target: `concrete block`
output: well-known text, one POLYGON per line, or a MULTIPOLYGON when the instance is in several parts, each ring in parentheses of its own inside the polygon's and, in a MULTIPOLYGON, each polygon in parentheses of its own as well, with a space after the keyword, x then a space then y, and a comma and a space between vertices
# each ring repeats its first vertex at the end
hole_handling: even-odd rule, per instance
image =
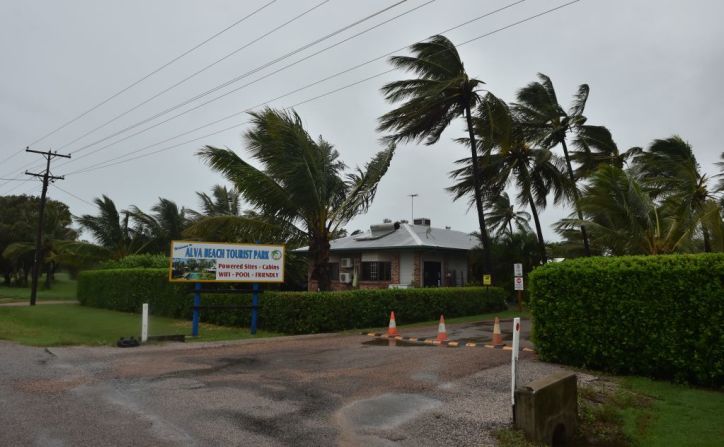
POLYGON ((569 445, 577 427, 577 381, 575 373, 565 372, 559 372, 537 380, 515 390, 514 422, 517 428, 523 431, 528 439, 536 443, 543 443, 554 446, 569 445))

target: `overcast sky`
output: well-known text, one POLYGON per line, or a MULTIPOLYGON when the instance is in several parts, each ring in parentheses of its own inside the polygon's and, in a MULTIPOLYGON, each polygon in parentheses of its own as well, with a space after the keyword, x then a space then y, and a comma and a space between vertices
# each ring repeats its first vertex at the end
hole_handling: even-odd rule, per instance
MULTIPOLYGON (((40 141, 35 141, 270 1, 127 0, 122 2, 0 0, 0 178, 22 178, 23 169, 41 170, 40 157, 22 153, 25 146, 74 154, 70 162, 56 158, 52 174, 68 176, 56 184, 73 195, 51 186, 50 197, 67 203, 75 215, 95 213, 92 199, 106 193, 121 209, 134 205, 146 210, 162 196, 192 209, 198 206, 195 191, 206 191, 224 180, 193 155, 204 144, 229 147, 244 154, 241 137, 245 110, 515 2, 507 0, 409 0, 290 57, 271 64, 275 59, 398 2, 394 0, 353 1, 349 0, 279 0, 70 125, 40 141), (177 118, 135 135, 130 135, 295 62, 366 29, 418 7, 414 11, 177 118), (318 4, 318 8, 85 137, 79 137, 318 4), (251 71, 239 81, 124 133, 120 131, 251 71), (233 126, 238 127, 139 159, 82 173, 73 171, 114 160, 141 156, 233 126), (193 132, 188 131, 236 113, 232 118, 193 132)), ((589 83, 591 92, 586 111, 590 123, 607 126, 622 149, 678 134, 690 142, 705 173, 715 174, 714 164, 724 149, 719 136, 724 119, 724 89, 720 86, 724 73, 724 3, 718 1, 582 0, 551 13, 459 47, 468 73, 486 82, 486 88, 508 101, 540 71, 550 76, 565 107, 580 83, 589 83)), ((336 146, 348 166, 362 165, 380 148, 375 120, 391 108, 378 91, 384 83, 407 76, 402 71, 387 73, 343 90, 333 91, 391 69, 384 58, 269 103, 273 107, 288 107, 324 94, 331 94, 295 107, 312 136, 321 135, 336 146)), ((388 219, 410 218, 410 194, 416 192, 415 217, 431 217, 433 225, 473 232, 477 227, 475 214, 464 201, 453 203, 446 190, 453 162, 469 153, 451 140, 464 134, 463 122, 457 121, 436 146, 400 146, 369 212, 351 221, 349 231, 388 219)), ((567 1, 528 0, 445 34, 455 43, 464 42, 563 4, 567 1)), ((39 182, 0 181, 0 194, 39 194, 39 182)), ((541 214, 546 237, 556 238, 550 225, 570 211, 551 206, 541 214)))

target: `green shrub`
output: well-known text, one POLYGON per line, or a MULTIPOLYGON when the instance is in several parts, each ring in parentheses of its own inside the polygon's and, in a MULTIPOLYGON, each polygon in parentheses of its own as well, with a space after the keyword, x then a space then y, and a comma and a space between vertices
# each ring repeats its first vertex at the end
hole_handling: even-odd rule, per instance
POLYGON ((109 260, 102 263, 97 269, 120 269, 143 268, 169 268, 169 257, 162 254, 137 254, 135 255, 129 255, 117 260, 109 260))
POLYGON ((534 339, 539 356, 545 360, 619 373, 644 375, 711 386, 724 386, 724 254, 698 254, 694 255, 640 256, 578 259, 541 267, 530 273, 531 309, 534 320, 534 339))
MULTIPOLYGON (((400 324, 437 319, 441 313, 448 317, 471 315, 505 309, 504 292, 498 288, 465 288, 452 288, 360 290, 338 292, 292 292, 264 291, 260 297, 259 328, 292 334, 326 332, 357 328, 386 326, 390 311, 394 310, 400 324)), ((80 273, 78 287, 78 300, 84 305, 138 313, 142 303, 147 302, 153 315, 183 318, 190 318, 192 311, 192 285, 168 283, 168 269, 118 269, 87 271, 80 273)), ((240 309, 204 309, 201 313, 202 321, 225 325, 248 326, 250 319, 250 308, 240 309)), ((250 294, 230 293, 202 293, 202 305, 251 305, 250 294)))

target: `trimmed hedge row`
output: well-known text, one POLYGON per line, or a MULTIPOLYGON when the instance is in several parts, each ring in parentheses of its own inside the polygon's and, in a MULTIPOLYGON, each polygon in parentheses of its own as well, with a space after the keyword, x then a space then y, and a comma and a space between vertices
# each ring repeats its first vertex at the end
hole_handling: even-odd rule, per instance
POLYGON ((641 256, 578 259, 544 266, 530 273, 531 310, 534 320, 534 338, 537 351, 542 359, 566 364, 627 374, 635 374, 718 387, 724 386, 724 254, 699 254, 693 255, 641 256))
MULTIPOLYGON (((448 318, 501 310, 505 308, 505 292, 499 288, 465 287, 451 288, 361 290, 338 292, 289 292, 267 291, 261 294, 259 314, 259 328, 291 334, 325 332, 387 325, 390 311, 394 310, 400 324, 437 319, 442 312, 448 318)), ((190 318, 192 310, 192 294, 189 285, 181 285, 167 282, 167 269, 120 269, 87 271, 81 273, 78 282, 78 300, 84 305, 137 313, 144 302, 148 302, 151 314, 180 318, 190 318)), ((201 311, 201 320, 221 325, 248 326, 250 319, 250 310, 209 310, 201 311)), ((251 296, 236 294, 202 294, 202 305, 251 304, 251 296)))

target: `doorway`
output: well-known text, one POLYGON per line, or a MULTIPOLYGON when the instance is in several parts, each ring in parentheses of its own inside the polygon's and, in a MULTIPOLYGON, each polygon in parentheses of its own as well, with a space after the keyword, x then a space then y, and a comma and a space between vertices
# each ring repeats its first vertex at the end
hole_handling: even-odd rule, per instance
POLYGON ((423 287, 440 287, 442 278, 441 273, 441 262, 433 262, 425 261, 423 264, 423 287))

